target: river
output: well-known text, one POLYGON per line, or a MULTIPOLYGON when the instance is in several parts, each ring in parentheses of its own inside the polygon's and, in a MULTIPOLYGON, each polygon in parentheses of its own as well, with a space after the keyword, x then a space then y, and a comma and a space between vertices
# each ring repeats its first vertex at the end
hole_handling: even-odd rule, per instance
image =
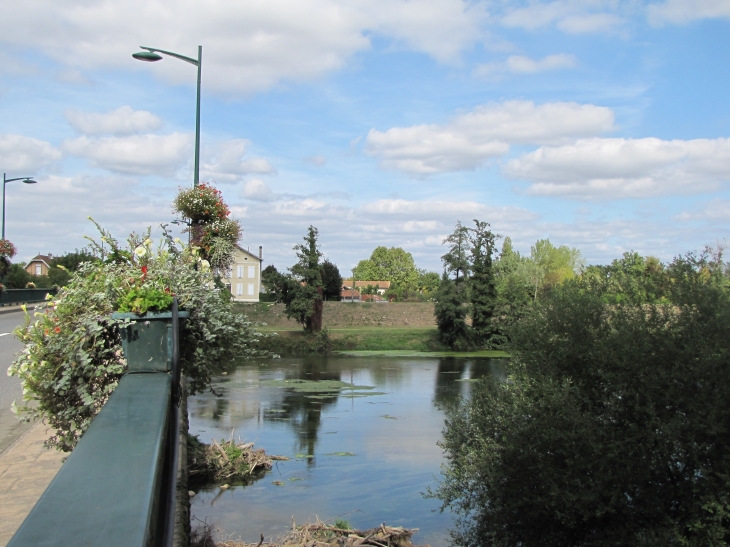
POLYGON ((269 541, 289 530, 293 518, 298 525, 319 518, 334 523, 335 519, 347 520, 354 528, 367 529, 383 523, 419 529, 413 543, 442 547, 449 545, 448 530, 452 522, 451 514, 439 511, 440 501, 422 496, 427 487, 435 487, 444 455, 437 445, 445 419, 441 407, 469 394, 472 381, 487 375, 506 376, 506 360, 445 358, 317 357, 254 360, 231 369, 226 375, 216 378, 213 385, 219 397, 207 392, 189 399, 190 432, 205 442, 231 438, 256 442, 256 447, 292 460, 276 462, 272 471, 246 485, 238 484, 224 491, 216 486, 200 488, 191 503, 193 525, 203 520, 219 528, 217 538, 258 542, 262 532, 269 541), (338 381, 357 387, 340 391, 316 392, 317 387, 343 386, 338 381))

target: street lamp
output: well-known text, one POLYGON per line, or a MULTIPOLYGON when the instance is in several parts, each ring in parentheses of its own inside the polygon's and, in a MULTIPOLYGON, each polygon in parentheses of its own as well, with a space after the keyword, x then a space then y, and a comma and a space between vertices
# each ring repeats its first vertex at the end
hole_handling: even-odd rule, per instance
POLYGON ((3 194, 2 217, 2 239, 5 239, 5 187, 7 183, 15 181, 22 180, 26 184, 34 184, 38 183, 30 177, 21 177, 9 179, 6 178, 6 173, 3 173, 3 194))
POLYGON ((132 55, 135 59, 148 62, 155 62, 164 58, 157 53, 171 56, 192 64, 198 68, 197 81, 196 129, 195 146, 194 188, 199 185, 199 163, 200 141, 200 108, 201 86, 202 54, 202 46, 198 46, 198 59, 196 60, 186 56, 163 50, 142 46, 140 46, 144 51, 132 55))

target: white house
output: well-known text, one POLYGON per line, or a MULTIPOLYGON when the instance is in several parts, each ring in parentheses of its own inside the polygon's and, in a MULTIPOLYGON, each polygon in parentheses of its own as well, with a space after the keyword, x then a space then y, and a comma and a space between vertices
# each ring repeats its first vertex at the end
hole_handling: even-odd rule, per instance
POLYGON ((234 262, 229 271, 223 273, 222 282, 228 286, 236 302, 258 302, 261 283, 262 247, 259 245, 259 254, 258 258, 255 254, 236 245, 234 255, 234 262))

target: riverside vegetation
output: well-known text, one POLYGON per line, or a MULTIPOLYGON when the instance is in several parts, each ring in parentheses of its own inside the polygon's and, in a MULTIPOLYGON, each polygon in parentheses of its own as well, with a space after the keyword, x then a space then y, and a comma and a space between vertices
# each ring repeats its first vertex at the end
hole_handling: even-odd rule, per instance
POLYGON ((441 484, 432 494, 459 515, 452 537, 455 545, 530 546, 574 546, 653 545, 726 546, 730 540, 730 405, 730 277, 721 253, 708 251, 681 257, 666 265, 629 253, 609 266, 588 268, 580 276, 552 287, 507 329, 512 373, 508 382, 482 381, 475 383, 471 398, 448 408, 442 444, 446 457, 441 484))

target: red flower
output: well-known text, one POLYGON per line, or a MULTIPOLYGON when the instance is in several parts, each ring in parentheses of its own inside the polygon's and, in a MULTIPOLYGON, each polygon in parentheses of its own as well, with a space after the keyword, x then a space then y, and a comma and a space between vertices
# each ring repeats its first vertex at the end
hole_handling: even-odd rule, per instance
POLYGON ((60 333, 61 331, 61 327, 58 326, 54 328, 54 332, 56 333, 60 333))
POLYGON ((142 266, 141 270, 144 278, 146 275, 148 270, 147 266, 142 266))

